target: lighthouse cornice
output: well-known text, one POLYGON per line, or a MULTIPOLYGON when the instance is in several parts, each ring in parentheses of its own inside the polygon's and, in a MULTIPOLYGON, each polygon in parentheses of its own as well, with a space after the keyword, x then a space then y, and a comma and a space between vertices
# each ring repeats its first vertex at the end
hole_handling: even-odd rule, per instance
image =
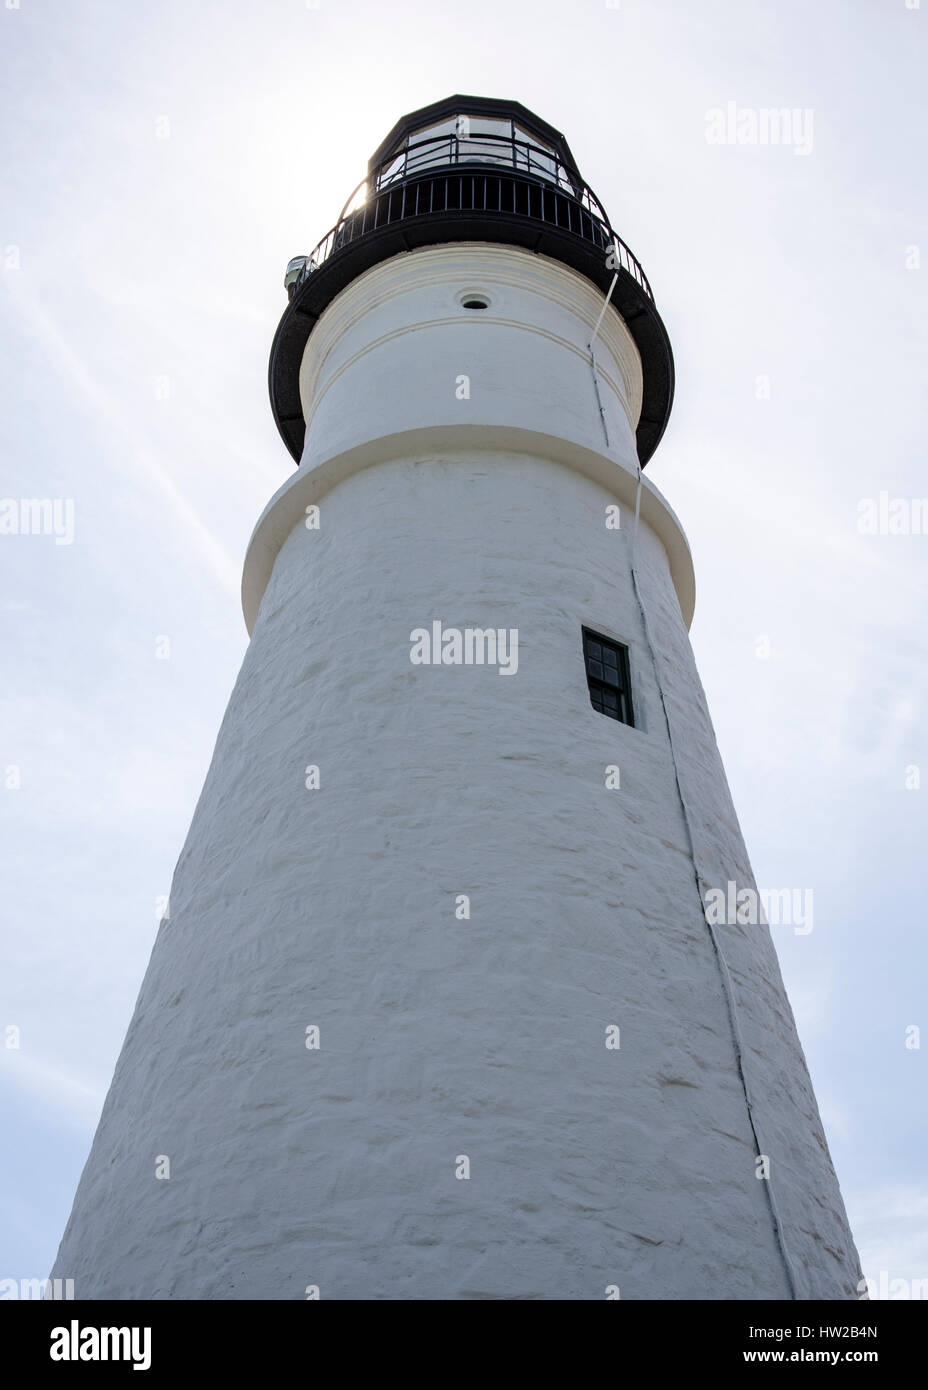
MULTIPOLYGON (((306 520, 307 508, 319 504, 337 484, 361 471, 398 460, 424 463, 480 459, 491 465, 495 456, 525 455, 560 464, 601 485, 612 498, 634 515, 637 486, 636 474, 613 459, 560 436, 505 425, 447 424, 395 432, 375 438, 359 446, 305 463, 273 495, 257 523, 247 547, 242 580, 242 605, 247 631, 252 633, 278 554, 292 531, 306 520)), ((695 609, 695 577, 691 551, 681 523, 658 487, 641 476, 640 521, 657 536, 667 555, 669 570, 685 625, 690 627, 695 609)))

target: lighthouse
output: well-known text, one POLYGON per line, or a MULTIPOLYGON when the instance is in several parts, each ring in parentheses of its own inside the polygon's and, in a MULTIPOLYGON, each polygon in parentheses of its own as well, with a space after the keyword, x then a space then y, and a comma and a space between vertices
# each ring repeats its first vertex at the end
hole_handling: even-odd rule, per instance
POLYGON ((688 542, 670 505, 644 473, 670 416, 675 377, 670 342, 647 277, 580 172, 564 135, 517 102, 457 95, 401 118, 372 155, 365 178, 316 250, 291 262, 268 376, 274 420, 296 468, 259 517, 245 558, 242 597, 250 637, 53 1272, 73 1281, 78 1299, 855 1299, 861 1270, 764 913, 742 911, 756 889, 690 646, 695 584, 688 542))

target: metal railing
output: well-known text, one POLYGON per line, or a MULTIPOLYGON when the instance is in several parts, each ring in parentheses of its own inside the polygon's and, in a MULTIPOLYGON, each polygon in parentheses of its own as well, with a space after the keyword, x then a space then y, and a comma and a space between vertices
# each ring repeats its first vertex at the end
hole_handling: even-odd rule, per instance
POLYGON ((644 272, 631 251, 611 229, 604 211, 592 192, 549 151, 510 137, 446 135, 419 142, 387 158, 352 192, 336 225, 323 237, 301 268, 293 261, 286 281, 291 297, 312 273, 322 267, 331 257, 369 233, 419 217, 448 213, 507 214, 530 219, 576 236, 602 251, 609 270, 626 270, 651 300, 653 295, 644 272))
POLYGON ((513 135, 448 133, 415 142, 384 159, 373 172, 371 183, 378 190, 399 179, 407 178, 430 167, 479 163, 512 168, 552 182, 566 192, 578 197, 589 209, 605 221, 605 215, 601 207, 579 178, 564 165, 553 150, 532 144, 513 135))

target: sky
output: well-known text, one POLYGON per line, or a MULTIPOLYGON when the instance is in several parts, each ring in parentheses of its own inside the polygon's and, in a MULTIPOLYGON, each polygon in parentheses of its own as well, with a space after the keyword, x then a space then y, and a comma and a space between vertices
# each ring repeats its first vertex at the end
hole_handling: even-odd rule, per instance
POLYGON ((678 387, 668 431, 647 470, 688 531, 698 583, 692 641, 758 885, 814 892, 814 930, 772 929, 864 1270, 869 1279, 928 1280, 925 1055, 912 1028, 928 1027, 925 846, 928 787, 928 639, 924 623, 928 553, 924 413, 928 360, 925 83, 928 11, 913 0, 726 0, 394 1, 190 0, 0 0, 0 499, 60 499, 59 534, 0 534, 0 846, 0 1278, 48 1274, 155 937, 158 920, 247 640, 238 596, 244 550, 258 514, 292 468, 267 404, 267 357, 285 301, 283 269, 329 230, 376 147, 400 115, 455 92, 517 99, 566 134, 580 168, 645 270, 674 347, 678 387), (751 140, 770 108, 797 113, 772 141, 751 140))

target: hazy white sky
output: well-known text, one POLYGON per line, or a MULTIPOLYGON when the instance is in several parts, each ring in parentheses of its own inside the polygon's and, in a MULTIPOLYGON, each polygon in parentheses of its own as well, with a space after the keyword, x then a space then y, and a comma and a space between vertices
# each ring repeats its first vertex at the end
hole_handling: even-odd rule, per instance
POLYGON ((859 533, 862 500, 925 498, 926 291, 925 84, 928 11, 901 0, 703 0, 376 2, 372 0, 155 0, 143 7, 110 0, 0 2, 0 277, 4 318, 0 354, 0 496, 74 499, 74 542, 1 534, 0 812, 4 859, 0 968, 0 1279, 48 1273, 151 948, 159 915, 246 641, 237 592, 244 549, 259 511, 293 466, 273 426, 266 391, 267 352, 284 303, 283 268, 327 232, 377 144, 401 114, 456 91, 518 99, 565 133, 582 170, 647 273, 675 348, 678 388, 670 427, 648 470, 688 529, 698 577, 693 642, 759 884, 815 892, 812 934, 773 930, 866 1274, 928 1278, 925 1049, 906 1048, 906 1027, 926 1025, 925 850, 928 777, 925 611, 928 535, 859 533), (791 108, 801 113, 792 143, 714 143, 712 109, 791 108), (9 1024, 20 1029, 20 1049, 2 1046, 9 1024), (925 787, 905 788, 914 765, 925 787))

